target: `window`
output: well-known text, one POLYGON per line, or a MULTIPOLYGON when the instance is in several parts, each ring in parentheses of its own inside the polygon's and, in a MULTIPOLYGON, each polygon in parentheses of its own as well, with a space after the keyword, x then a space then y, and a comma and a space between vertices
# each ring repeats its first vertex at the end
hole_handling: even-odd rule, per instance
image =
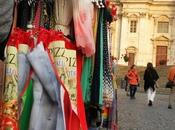
POLYGON ((169 22, 158 22, 158 33, 168 33, 169 29, 169 22))
POLYGON ((130 32, 132 33, 136 33, 137 27, 137 21, 136 20, 132 20, 130 23, 130 32))

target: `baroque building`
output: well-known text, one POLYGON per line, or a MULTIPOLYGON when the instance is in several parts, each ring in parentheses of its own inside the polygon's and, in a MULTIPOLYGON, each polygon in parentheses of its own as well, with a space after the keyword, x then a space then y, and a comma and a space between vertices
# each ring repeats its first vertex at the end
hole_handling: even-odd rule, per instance
POLYGON ((138 66, 146 66, 148 62, 152 62, 154 66, 165 65, 170 65, 175 64, 175 0, 121 0, 116 2, 117 8, 118 17, 116 22, 112 23, 112 47, 112 54, 119 59, 118 63, 122 65, 130 65, 134 64, 138 66), (125 53, 129 59, 128 62, 124 62, 124 57, 125 53), (113 31, 114 27, 116 31, 113 31))

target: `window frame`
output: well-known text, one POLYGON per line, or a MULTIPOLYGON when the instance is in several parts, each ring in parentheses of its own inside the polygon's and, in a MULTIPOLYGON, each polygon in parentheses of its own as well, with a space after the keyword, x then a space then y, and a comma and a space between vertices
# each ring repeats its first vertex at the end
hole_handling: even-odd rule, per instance
POLYGON ((138 20, 134 19, 131 19, 130 22, 130 29, 129 27, 130 31, 129 29, 130 33, 137 33, 137 30, 138 20))
POLYGON ((169 33, 169 23, 170 25, 169 21, 158 21, 157 26, 157 33, 169 33), (162 25, 164 24, 166 23, 167 25, 162 25), (163 24, 161 25, 159 24, 163 24))

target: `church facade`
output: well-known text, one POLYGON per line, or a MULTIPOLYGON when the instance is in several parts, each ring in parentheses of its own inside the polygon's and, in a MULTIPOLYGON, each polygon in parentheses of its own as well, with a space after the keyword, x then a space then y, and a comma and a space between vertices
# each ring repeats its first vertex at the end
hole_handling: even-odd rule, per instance
POLYGON ((134 64, 138 66, 146 66, 148 62, 152 62, 154 66, 167 65, 171 65, 175 64, 175 0, 121 0, 117 2, 118 10, 117 9, 118 16, 117 20, 112 25, 112 55, 118 58, 118 64, 125 65, 130 65, 134 64))

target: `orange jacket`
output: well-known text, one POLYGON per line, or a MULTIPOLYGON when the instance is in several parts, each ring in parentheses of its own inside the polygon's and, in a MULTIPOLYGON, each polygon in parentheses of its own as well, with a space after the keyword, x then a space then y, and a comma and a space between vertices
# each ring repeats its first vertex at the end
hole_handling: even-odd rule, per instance
POLYGON ((128 71, 127 75, 129 84, 132 85, 138 85, 139 80, 139 76, 137 70, 136 69, 132 69, 128 71))
POLYGON ((168 80, 173 81, 174 80, 175 82, 175 66, 173 67, 171 67, 168 72, 168 80))

